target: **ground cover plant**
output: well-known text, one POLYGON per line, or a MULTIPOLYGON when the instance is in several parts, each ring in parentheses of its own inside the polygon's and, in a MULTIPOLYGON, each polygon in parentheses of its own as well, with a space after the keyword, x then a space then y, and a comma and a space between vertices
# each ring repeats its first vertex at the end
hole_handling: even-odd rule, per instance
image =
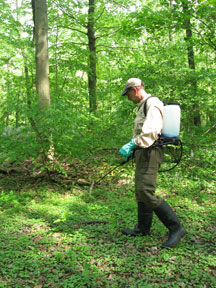
MULTIPOLYGON (((0 287, 32 287, 37 288, 48 287, 52 288, 56 287, 137 287, 141 288, 154 287, 216 287, 216 249, 215 244, 216 234, 215 227, 216 213, 215 208, 216 198, 214 160, 215 152, 213 148, 208 150, 208 156, 202 157, 203 148, 197 149, 195 153, 201 157, 190 156, 191 152, 188 146, 181 166, 168 173, 159 174, 158 181, 158 194, 165 198, 175 210, 187 230, 187 234, 180 244, 176 249, 161 249, 160 245, 167 236, 167 232, 163 225, 154 217, 153 221, 152 234, 147 237, 128 238, 121 233, 121 228, 132 227, 136 222, 136 206, 133 190, 133 168, 130 163, 109 174, 100 185, 95 185, 90 191, 89 186, 78 185, 74 182, 52 181, 13 171, 6 175, 1 174, 0 179, 1 192, 0 197, 0 221, 1 225, 0 244, 0 287)), ((92 182, 88 179, 95 179, 109 170, 113 166, 107 164, 111 156, 107 154, 106 161, 91 161, 82 167, 83 175, 88 175, 86 182, 92 182), (85 168, 89 170, 84 174, 85 168)))

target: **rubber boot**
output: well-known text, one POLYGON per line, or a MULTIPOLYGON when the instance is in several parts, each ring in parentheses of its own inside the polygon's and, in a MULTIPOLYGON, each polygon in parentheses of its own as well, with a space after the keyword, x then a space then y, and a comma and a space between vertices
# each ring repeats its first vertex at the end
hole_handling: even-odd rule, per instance
POLYGON ((186 233, 185 229, 182 227, 177 216, 170 206, 163 200, 162 202, 154 211, 162 223, 167 227, 169 231, 169 235, 168 240, 163 243, 162 246, 164 248, 172 248, 176 246, 180 241, 181 239, 186 233))
POLYGON ((130 236, 134 236, 141 235, 146 236, 150 234, 150 230, 152 222, 153 212, 153 210, 146 207, 146 205, 142 202, 138 202, 138 223, 133 230, 127 229, 122 230, 122 233, 125 235, 130 236))

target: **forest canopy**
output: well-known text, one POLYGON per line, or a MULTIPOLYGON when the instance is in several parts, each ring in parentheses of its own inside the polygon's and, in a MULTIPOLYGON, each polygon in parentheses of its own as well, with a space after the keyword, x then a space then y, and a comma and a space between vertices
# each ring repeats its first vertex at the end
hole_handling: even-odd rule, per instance
MULTIPOLYGON (((134 115, 132 106, 119 96, 126 79, 136 77, 143 79, 147 91, 163 100, 167 97, 181 104, 182 114, 182 133, 186 135, 193 134, 194 129, 215 129, 215 56, 216 46, 215 23, 216 7, 214 1, 96 1, 35 1, 45 3, 44 13, 47 17, 48 56, 47 69, 49 68, 47 87, 51 90, 42 102, 42 96, 38 93, 37 80, 41 72, 37 72, 36 49, 37 39, 35 21, 34 1, 6 1, 1 1, 1 46, 0 50, 1 72, 1 108, 0 128, 3 135, 9 131, 13 134, 19 131, 21 142, 17 139, 16 148, 6 156, 22 160, 31 157, 37 157, 42 145, 45 150, 47 140, 52 134, 52 142, 56 155, 61 158, 81 154, 85 147, 92 149, 118 147, 118 143, 123 143, 130 135, 134 115), (49 105, 49 109, 43 110, 39 104, 44 101, 49 105), (26 145, 24 151, 20 145, 26 145), (114 134, 118 137, 109 137, 114 134)), ((1 161, 5 160, 4 152, 1 156, 1 161)))

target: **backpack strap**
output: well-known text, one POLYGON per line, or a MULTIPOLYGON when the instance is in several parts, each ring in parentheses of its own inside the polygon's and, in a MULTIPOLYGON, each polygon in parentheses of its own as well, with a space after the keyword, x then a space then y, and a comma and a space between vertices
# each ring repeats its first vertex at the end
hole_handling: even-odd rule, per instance
POLYGON ((163 101, 164 107, 166 105, 168 101, 168 97, 166 97, 163 101))
POLYGON ((147 114, 147 100, 151 98, 155 97, 157 96, 149 96, 146 100, 144 104, 143 110, 145 118, 147 114))
MULTIPOLYGON (((145 118, 147 114, 147 100, 150 98, 155 97, 157 96, 149 96, 146 100, 144 104, 143 110, 144 114, 145 118)), ((167 96, 163 102, 164 106, 166 105, 168 101, 168 97, 167 96)))

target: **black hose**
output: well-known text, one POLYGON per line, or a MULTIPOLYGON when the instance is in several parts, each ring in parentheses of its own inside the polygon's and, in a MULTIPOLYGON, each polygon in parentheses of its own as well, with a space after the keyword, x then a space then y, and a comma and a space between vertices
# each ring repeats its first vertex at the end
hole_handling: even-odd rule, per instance
POLYGON ((104 175, 100 178, 99 179, 95 184, 100 184, 103 179, 113 171, 117 169, 119 167, 125 164, 130 161, 133 157, 132 155, 128 157, 121 162, 117 165, 104 175))
MULTIPOLYGON (((182 158, 183 152, 183 145, 180 139, 178 139, 178 143, 180 144, 180 156, 178 160, 175 165, 168 169, 162 170, 157 171, 160 173, 167 172, 168 172, 172 170, 178 166, 182 158)), ((173 144, 176 145, 178 144, 173 144)))
MULTIPOLYGON (((168 172, 172 170, 178 166, 182 158, 183 152, 183 146, 181 140, 178 138, 174 138, 170 139, 163 139, 158 141, 152 145, 152 147, 155 146, 155 147, 157 146, 172 145, 176 145, 174 146, 180 145, 180 156, 178 160, 175 165, 168 169, 158 171, 159 173, 168 172)), ((144 149, 142 148, 136 148, 133 153, 133 154, 128 157, 121 162, 100 178, 99 179, 95 184, 100 184, 103 179, 113 171, 117 169, 119 167, 125 164, 130 161, 130 160, 134 158, 134 152, 139 149, 144 149)))

